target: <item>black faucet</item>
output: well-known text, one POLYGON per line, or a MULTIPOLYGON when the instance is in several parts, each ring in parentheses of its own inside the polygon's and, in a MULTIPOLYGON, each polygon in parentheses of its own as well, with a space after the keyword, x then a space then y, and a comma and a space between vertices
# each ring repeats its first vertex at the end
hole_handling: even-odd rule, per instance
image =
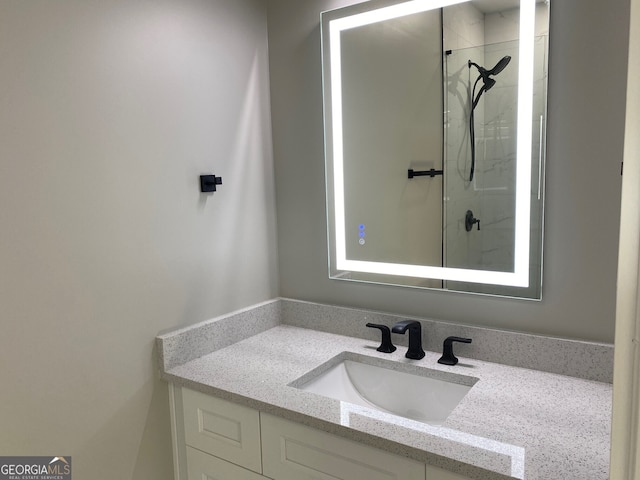
POLYGON ((407 320, 396 323, 393 327, 391 332, 396 333, 403 334, 409 329, 409 346, 405 357, 407 358, 419 360, 425 356, 425 352, 422 348, 422 330, 420 321, 407 320))

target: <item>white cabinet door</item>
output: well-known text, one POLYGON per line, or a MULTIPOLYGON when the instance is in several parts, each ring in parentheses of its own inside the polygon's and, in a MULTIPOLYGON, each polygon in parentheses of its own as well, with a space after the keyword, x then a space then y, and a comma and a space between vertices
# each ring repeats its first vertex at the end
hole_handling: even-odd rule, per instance
POLYGON ((266 480, 266 478, 251 471, 204 453, 191 447, 186 448, 187 462, 188 480, 266 480))
POLYGON ((467 477, 463 476, 438 468, 427 465, 426 468, 426 480, 471 480, 467 477))
POLYGON ((264 474, 276 480, 425 480, 425 464, 413 460, 398 456, 339 437, 270 415, 261 413, 264 474))
POLYGON ((187 445, 259 473, 262 473, 260 441, 260 428, 258 411, 191 390, 183 388, 182 393, 185 439, 187 445))

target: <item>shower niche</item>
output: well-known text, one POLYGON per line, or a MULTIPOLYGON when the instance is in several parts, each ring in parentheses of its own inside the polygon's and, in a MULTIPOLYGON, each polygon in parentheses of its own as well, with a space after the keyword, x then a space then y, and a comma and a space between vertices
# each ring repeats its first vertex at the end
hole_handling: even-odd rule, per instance
POLYGON ((322 13, 323 60, 330 278, 535 299, 541 299, 544 169, 548 35, 548 3, 531 0, 483 0, 436 5, 437 1, 414 0, 407 2, 372 1, 322 13))

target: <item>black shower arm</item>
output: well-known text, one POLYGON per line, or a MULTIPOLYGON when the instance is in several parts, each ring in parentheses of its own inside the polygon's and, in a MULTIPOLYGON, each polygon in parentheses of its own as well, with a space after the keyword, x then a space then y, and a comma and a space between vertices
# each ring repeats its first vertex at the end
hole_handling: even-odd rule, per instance
POLYGON ((480 72, 485 71, 486 73, 486 69, 485 69, 476 63, 470 60, 468 62, 469 69, 471 66, 475 66, 478 70, 480 72))

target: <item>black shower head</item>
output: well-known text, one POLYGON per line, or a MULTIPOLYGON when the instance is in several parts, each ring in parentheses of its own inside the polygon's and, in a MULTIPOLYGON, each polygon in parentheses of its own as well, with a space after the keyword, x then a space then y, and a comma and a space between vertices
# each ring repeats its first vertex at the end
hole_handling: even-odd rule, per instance
POLYGON ((488 75, 496 75, 502 72, 507 65, 508 65, 511 60, 511 56, 504 56, 492 69, 487 72, 488 75))
POLYGON ((511 56, 504 56, 492 69, 488 70, 481 66, 470 60, 467 62, 470 69, 472 65, 477 68, 481 76, 486 87, 485 91, 491 88, 496 82, 488 77, 501 73, 511 60, 511 56), (490 79, 493 82, 489 82, 490 79))

